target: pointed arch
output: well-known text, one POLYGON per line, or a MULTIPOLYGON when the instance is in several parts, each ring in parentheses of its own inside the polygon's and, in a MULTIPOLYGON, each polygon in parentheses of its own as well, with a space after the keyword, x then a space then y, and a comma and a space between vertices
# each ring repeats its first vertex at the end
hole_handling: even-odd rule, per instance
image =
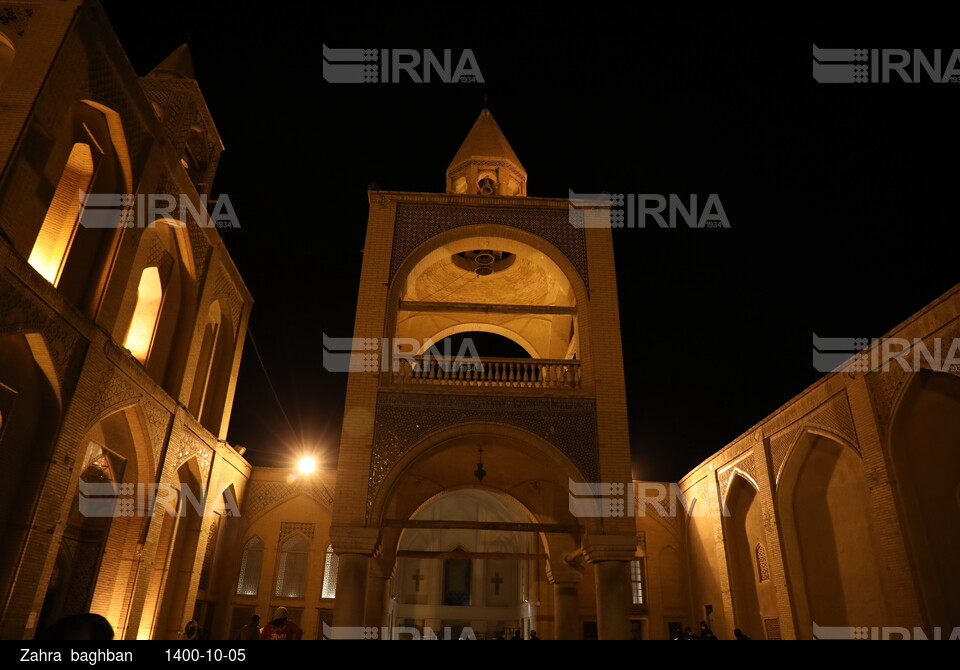
POLYGON ((805 427, 798 436, 781 469, 776 496, 783 537, 783 558, 792 588, 791 600, 799 638, 812 637, 812 621, 821 626, 874 625, 886 620, 886 607, 874 545, 875 531, 866 475, 859 451, 845 439, 818 427, 805 427))
POLYGON ((483 224, 453 228, 424 241, 399 264, 390 284, 390 303, 448 301, 463 303, 510 303, 565 308, 564 313, 546 314, 499 314, 479 312, 459 312, 454 320, 443 311, 390 310, 384 329, 395 337, 409 337, 422 341, 454 326, 469 315, 472 330, 489 330, 513 340, 537 357, 555 359, 576 358, 588 365, 589 343, 579 327, 580 314, 589 310, 587 287, 579 273, 563 252, 545 240, 524 230, 507 225, 483 224), (481 278, 459 267, 454 257, 469 250, 498 249, 520 259, 502 271, 481 278), (491 298, 488 291, 492 282, 502 283, 503 299, 491 298), (511 279, 510 274, 524 276, 524 282, 511 279), (478 280, 485 280, 484 291, 479 291, 478 280), (525 287, 523 291, 510 290, 509 285, 525 287))
POLYGON ((274 592, 274 597, 300 599, 304 598, 306 591, 308 560, 311 544, 308 538, 301 533, 297 532, 286 537, 279 546, 274 592))
POLYGON ((55 287, 59 284, 69 252, 78 228, 84 201, 80 194, 89 193, 94 174, 94 159, 90 144, 77 142, 72 148, 55 190, 54 195, 28 258, 28 263, 55 287))
POLYGON ((960 552, 960 402, 960 377, 948 372, 920 369, 907 379, 895 404, 884 445, 888 453, 896 497, 907 551, 912 561, 923 625, 948 629, 960 615, 960 581, 956 569, 956 560, 960 552))
POLYGON ((151 377, 171 393, 178 389, 184 376, 191 338, 197 296, 194 264, 184 224, 171 219, 159 219, 142 230, 132 272, 124 289, 124 297, 117 319, 117 336, 138 360, 144 365, 151 377), (144 282, 147 277, 151 278, 147 315, 142 314, 144 303, 144 282))
POLYGON ((265 546, 262 540, 258 535, 254 535, 243 544, 239 579, 235 591, 237 595, 250 596, 258 595, 260 578, 265 546))
MULTIPOLYGON (((45 480, 61 423, 62 403, 59 379, 45 337, 37 332, 8 332, 0 332, 0 412, 3 416, 3 424, 0 430, 0 446, 4 454, 5 486, 0 487, 0 528, 3 532, 4 541, 0 545, 0 584, 13 585, 14 575, 24 558, 22 551, 27 539, 35 504, 47 484, 45 480)), ((55 485, 59 496, 66 495, 67 482, 55 485)))
POLYGON ((164 296, 164 292, 158 266, 150 266, 143 269, 137 288, 137 300, 133 315, 123 344, 142 364, 146 364, 153 344, 164 296))
POLYGON ((45 216, 28 245, 28 261, 71 302, 91 318, 95 318, 101 306, 124 227, 124 218, 132 215, 132 204, 124 196, 133 195, 134 174, 120 114, 100 103, 90 100, 78 100, 70 109, 70 131, 50 155, 52 163, 64 166, 54 178, 57 185, 45 216), (92 196, 101 196, 97 208, 87 208, 92 196))

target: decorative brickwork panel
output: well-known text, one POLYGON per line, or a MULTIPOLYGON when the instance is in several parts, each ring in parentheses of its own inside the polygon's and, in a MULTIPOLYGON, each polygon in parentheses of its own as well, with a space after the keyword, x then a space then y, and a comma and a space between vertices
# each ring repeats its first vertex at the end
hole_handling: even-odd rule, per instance
POLYGON ((133 404, 142 398, 142 392, 130 383, 125 375, 115 370, 112 366, 107 366, 104 371, 96 388, 94 397, 89 406, 88 419, 88 426, 97 419, 105 416, 111 412, 133 404))
POLYGON ((764 618, 764 628, 767 640, 778 640, 782 639, 781 635, 779 618, 764 618))
POLYGON ((280 533, 278 539, 278 544, 286 537, 294 533, 300 533, 313 542, 315 534, 315 524, 303 522, 281 522, 280 533))
POLYGON ((739 470, 748 475, 756 482, 759 482, 755 460, 751 451, 744 457, 732 464, 718 471, 718 475, 721 492, 721 500, 726 500, 727 492, 733 481, 733 477, 737 476, 735 470, 739 470))
POLYGON ((278 503, 299 495, 304 495, 313 499, 318 503, 326 507, 332 507, 333 501, 333 493, 328 487, 321 483, 306 484, 299 482, 291 484, 283 482, 271 482, 255 481, 248 485, 244 498, 244 507, 241 514, 253 518, 278 503))
POLYGON ((169 412, 151 400, 146 399, 140 404, 147 421, 147 428, 150 436, 152 451, 155 460, 158 459, 169 429, 172 416, 169 412))
POLYGON ((576 465, 587 481, 599 481, 596 409, 593 399, 496 396, 443 396, 428 394, 394 393, 380 393, 378 397, 371 464, 368 482, 368 511, 378 489, 390 469, 409 448, 426 435, 446 427, 474 421, 480 416, 489 421, 516 426, 542 438, 553 445, 576 465))
MULTIPOLYGON (((203 281, 212 251, 212 248, 208 242, 199 224, 207 225, 205 221, 200 222, 196 221, 189 207, 184 208, 187 220, 186 224, 195 266, 198 291, 203 281)), ((161 194, 174 196, 179 204, 180 193, 179 189, 168 172, 161 183, 159 190, 161 194)), ((151 222, 142 222, 145 226, 151 222)))
POLYGON ((912 376, 903 370, 899 364, 890 364, 888 370, 872 372, 865 376, 875 413, 880 437, 884 440, 890 422, 892 418, 894 404, 904 388, 912 376))
POLYGON ((758 580, 762 582, 771 580, 766 550, 762 544, 757 544, 756 549, 756 558, 758 574, 758 580))
POLYGON ((80 364, 80 357, 75 355, 82 337, 63 320, 55 316, 36 298, 18 289, 15 284, 9 283, 0 275, 0 335, 12 332, 26 333, 37 332, 42 334, 54 366, 56 374, 61 384, 72 375, 73 369, 80 364))
POLYGON ((199 590, 206 590, 208 585, 213 556, 215 551, 220 520, 219 515, 212 520, 208 532, 207 542, 202 563, 201 572, 198 586, 199 590))
POLYGON ((845 438, 859 450, 859 445, 848 400, 845 393, 838 393, 797 422, 773 435, 770 439, 770 449, 773 462, 773 467, 778 483, 788 451, 796 441, 801 430, 811 426, 825 428, 845 438))
POLYGON ((391 281, 404 260, 420 245, 437 234, 464 226, 491 224, 511 226, 539 236, 559 249, 575 267, 584 283, 588 287, 587 259, 584 229, 571 223, 571 216, 579 217, 582 224, 582 213, 576 210, 509 207, 449 205, 413 203, 398 203, 390 272, 391 281))
POLYGON ((188 429, 184 429, 180 435, 180 443, 176 455, 176 468, 178 469, 184 463, 191 458, 195 458, 200 469, 201 476, 205 481, 209 471, 213 454, 213 449, 204 443, 199 437, 195 435, 188 429))
POLYGON ((217 273, 215 287, 215 299, 220 301, 220 303, 229 309, 235 335, 239 327, 243 304, 238 291, 224 269, 220 268, 217 273))

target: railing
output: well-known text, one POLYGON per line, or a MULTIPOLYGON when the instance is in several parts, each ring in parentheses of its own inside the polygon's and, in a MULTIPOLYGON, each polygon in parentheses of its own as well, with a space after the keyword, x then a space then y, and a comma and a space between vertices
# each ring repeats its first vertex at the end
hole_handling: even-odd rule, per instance
POLYGON ((460 358, 418 356, 406 358, 397 358, 392 375, 395 382, 406 384, 452 385, 464 386, 519 388, 578 388, 580 383, 580 362, 575 360, 552 359, 460 358))

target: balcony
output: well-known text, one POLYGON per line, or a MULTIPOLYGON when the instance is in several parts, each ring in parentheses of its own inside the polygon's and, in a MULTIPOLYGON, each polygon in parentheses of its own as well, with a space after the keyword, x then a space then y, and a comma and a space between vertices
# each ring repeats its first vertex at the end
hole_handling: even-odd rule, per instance
POLYGON ((580 385, 580 362, 576 360, 554 359, 474 358, 469 359, 431 356, 417 356, 396 359, 392 381, 399 384, 445 386, 530 389, 577 389, 580 385))

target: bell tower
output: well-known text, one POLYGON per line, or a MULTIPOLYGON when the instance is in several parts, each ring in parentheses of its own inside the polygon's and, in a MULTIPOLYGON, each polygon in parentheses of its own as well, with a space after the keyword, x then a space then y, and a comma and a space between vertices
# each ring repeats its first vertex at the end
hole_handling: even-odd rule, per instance
POLYGON ((447 170, 447 193, 479 195, 526 196, 527 173, 520 162, 489 110, 484 108, 451 163, 447 170))
POLYGON ((566 198, 528 198, 527 173, 489 110, 483 109, 448 167, 445 194, 368 191, 369 213, 341 440, 331 538, 339 563, 334 628, 416 621, 435 630, 470 622, 478 634, 535 629, 545 639, 579 639, 587 610, 602 639, 628 639, 630 583, 627 567, 638 549, 631 502, 586 515, 572 503, 572 483, 628 484, 631 474, 617 296, 609 208, 578 209, 566 198))

